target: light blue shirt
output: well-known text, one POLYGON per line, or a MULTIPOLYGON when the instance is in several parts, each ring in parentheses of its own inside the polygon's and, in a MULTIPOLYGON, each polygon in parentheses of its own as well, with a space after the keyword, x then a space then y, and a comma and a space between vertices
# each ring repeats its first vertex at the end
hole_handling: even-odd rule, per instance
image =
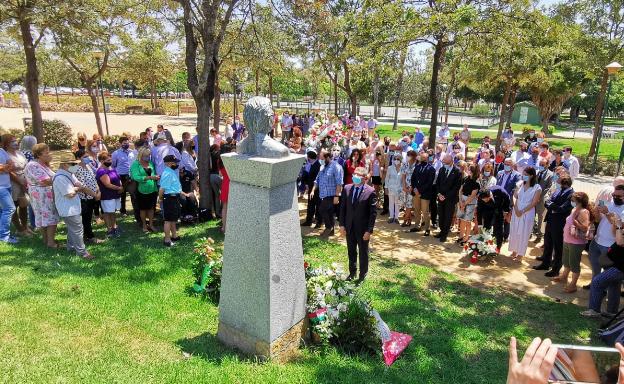
POLYGON ((177 194, 181 193, 182 189, 181 188, 181 184, 177 172, 168 167, 165 167, 161 175, 160 182, 160 189, 164 189, 164 194, 177 194))
MULTIPOLYGON (((10 174, 7 172, 0 172, 0 188, 10 188, 11 186, 10 178, 10 174)), ((4 149, 0 148, 0 165, 5 165, 10 159, 8 154, 4 149)))
POLYGON ((130 168, 131 164, 135 161, 137 156, 137 152, 129 149, 127 150, 120 148, 113 152, 111 157, 112 161, 112 167, 116 169, 117 173, 120 175, 129 175, 130 168))
POLYGON ((321 199, 332 196, 336 196, 336 187, 343 184, 343 171, 341 166, 335 161, 331 161, 328 165, 322 166, 316 178, 315 182, 318 187, 319 191, 319 198, 321 199))
POLYGON ((179 160, 182 158, 178 150, 174 147, 167 143, 164 143, 152 148, 151 155, 152 162, 154 165, 157 175, 161 176, 165 168, 167 168, 163 161, 165 156, 169 155, 173 155, 179 160))
POLYGON ((196 163, 192 156, 188 153, 188 152, 184 151, 181 154, 181 158, 180 167, 188 171, 190 171, 194 173, 196 172, 198 168, 196 163))

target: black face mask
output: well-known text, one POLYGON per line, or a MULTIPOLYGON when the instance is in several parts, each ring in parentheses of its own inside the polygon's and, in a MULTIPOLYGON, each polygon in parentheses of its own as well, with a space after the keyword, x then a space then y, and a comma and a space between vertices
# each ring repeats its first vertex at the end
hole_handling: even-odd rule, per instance
POLYGON ((110 167, 112 165, 112 161, 106 161, 102 163, 107 167, 110 167))
POLYGON ((624 204, 624 198, 618 197, 613 197, 613 203, 617 206, 622 206, 620 205, 624 204))
POLYGON ((179 165, 178 164, 174 164, 169 167, 173 170, 174 170, 178 169, 179 165))

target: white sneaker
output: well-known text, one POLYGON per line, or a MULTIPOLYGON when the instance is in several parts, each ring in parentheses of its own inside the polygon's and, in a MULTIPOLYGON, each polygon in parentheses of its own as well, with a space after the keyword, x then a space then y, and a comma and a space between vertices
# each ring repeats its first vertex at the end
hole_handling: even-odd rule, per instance
POLYGON ((597 318, 601 316, 601 315, 599 312, 595 311, 592 309, 588 309, 588 310, 581 312, 581 316, 591 318, 597 318))

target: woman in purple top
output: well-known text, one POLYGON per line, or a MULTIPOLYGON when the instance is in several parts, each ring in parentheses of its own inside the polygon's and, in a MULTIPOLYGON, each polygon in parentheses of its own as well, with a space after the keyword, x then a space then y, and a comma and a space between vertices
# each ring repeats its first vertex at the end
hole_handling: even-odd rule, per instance
POLYGON ((112 237, 119 237, 119 232, 116 222, 115 212, 120 209, 121 203, 120 196, 123 190, 121 180, 115 169, 111 167, 112 165, 112 159, 108 152, 105 151, 98 154, 98 158, 100 165, 96 172, 96 179, 101 192, 101 204, 103 217, 108 229, 107 236, 112 237))

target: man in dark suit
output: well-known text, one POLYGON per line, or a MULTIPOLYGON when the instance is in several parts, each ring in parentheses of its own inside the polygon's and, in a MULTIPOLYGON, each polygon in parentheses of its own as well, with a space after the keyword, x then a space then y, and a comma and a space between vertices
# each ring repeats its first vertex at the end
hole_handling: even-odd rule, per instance
POLYGON ((544 250, 542 256, 538 259, 542 261, 539 265, 533 267, 533 269, 540 270, 551 270, 545 273, 545 276, 550 277, 558 276, 562 265, 563 233, 566 219, 572 210, 571 197, 574 192, 572 188, 572 179, 568 176, 564 176, 559 179, 560 189, 556 190, 545 204, 547 210, 545 218, 546 224, 544 239, 544 250))
POLYGON ((312 192, 314 188, 314 181, 315 181, 320 169, 320 163, 317 159, 317 155, 315 151, 311 150, 307 152, 307 161, 302 174, 302 182, 307 188, 307 201, 308 199, 307 208, 306 219, 302 226, 310 226, 316 218, 316 223, 319 224, 321 220, 318 212, 319 202, 319 198, 318 191, 312 192))
POLYGON ((548 169, 548 160, 545 158, 540 158, 539 164, 537 168, 537 175, 538 183, 541 188, 541 193, 540 200, 536 207, 536 221, 533 229, 533 233, 535 236, 535 243, 539 243, 543 237, 542 228, 545 210, 545 199, 552 186, 553 172, 548 169))
POLYGON ((237 116, 234 122, 231 126, 233 132, 233 136, 234 140, 238 141, 242 140, 244 131, 245 129, 244 125, 240 122, 240 118, 238 117, 237 116))
POLYGON ((358 282, 362 282, 365 278, 368 271, 369 247, 369 241, 374 228, 377 213, 376 209, 377 197, 373 187, 367 185, 367 173, 366 169, 362 167, 357 167, 353 176, 353 184, 346 185, 342 192, 339 220, 341 234, 346 236, 349 261, 349 275, 348 280, 352 280, 355 277, 357 269, 358 251, 359 249, 359 262, 360 270, 358 282))
POLYGON ((420 153, 420 161, 415 167, 410 180, 412 198, 412 204, 414 215, 415 228, 410 229, 410 232, 417 232, 424 228, 424 236, 429 236, 430 232, 430 215, 429 208, 431 199, 434 198, 434 183, 436 171, 433 166, 429 163, 428 158, 429 154, 424 151, 420 153))
MULTIPOLYGON (((517 184, 521 178, 521 174, 513 169, 514 162, 512 158, 505 158, 504 163, 503 170, 498 172, 496 185, 502 187, 510 197, 512 197, 517 186, 517 184)), ((507 240, 509 236, 510 226, 510 214, 508 214, 508 219, 504 223, 504 241, 508 241, 507 240)))
POLYGON ((440 232, 433 237, 439 238, 440 242, 446 242, 451 227, 453 214, 457 204, 462 175, 460 171, 453 163, 453 157, 449 154, 445 154, 442 160, 443 166, 439 171, 436 183, 438 195, 437 193, 439 224, 440 232))

